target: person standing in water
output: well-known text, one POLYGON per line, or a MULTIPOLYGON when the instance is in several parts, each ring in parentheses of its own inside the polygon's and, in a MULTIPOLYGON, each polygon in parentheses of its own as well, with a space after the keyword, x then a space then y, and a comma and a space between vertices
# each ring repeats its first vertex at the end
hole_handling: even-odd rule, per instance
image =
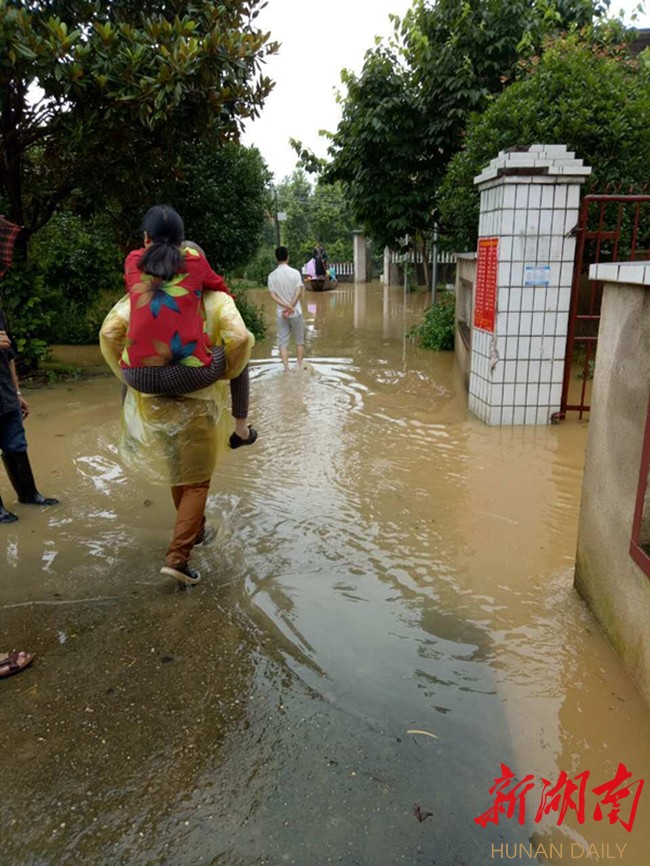
POLYGON ((297 365, 301 370, 304 356, 305 327, 300 300, 304 290, 302 276, 298 270, 289 266, 289 254, 286 246, 278 246, 275 255, 278 264, 276 268, 268 277, 268 286, 272 299, 277 304, 276 316, 279 350, 285 372, 289 372, 289 352, 288 348, 291 334, 295 337, 297 365))
MULTIPOLYGON (((0 446, 8 473, 21 502, 40 505, 54 505, 58 500, 42 497, 35 487, 27 455, 23 421, 29 413, 29 408, 20 391, 15 365, 16 353, 2 310, 0 310, 0 446), (12 465, 11 447, 18 448, 18 459, 14 456, 12 465)), ((0 280, 13 262, 13 249, 21 228, 0 216, 0 280)), ((0 651, 0 679, 21 672, 32 663, 35 654, 14 650, 8 652, 0 651)), ((13 523, 19 518, 5 508, 0 496, 0 523, 13 523)))
MULTIPOLYGON (((29 413, 29 406, 21 392, 16 367, 17 351, 3 312, 0 308, 0 449, 5 470, 21 504, 41 506, 50 506, 58 504, 58 499, 44 496, 37 490, 28 454, 24 422, 29 413)), ((0 497, 0 524, 18 521, 17 515, 5 508, 0 497)))
POLYGON ((228 449, 255 442, 254 428, 244 426, 248 411, 248 364, 255 337, 249 333, 231 295, 194 245, 184 244, 181 218, 169 207, 161 206, 145 217, 146 247, 130 255, 125 266, 128 294, 110 310, 100 330, 100 344, 105 360, 125 387, 118 453, 127 471, 142 475, 151 483, 171 488, 176 514, 173 536, 160 572, 184 584, 198 584, 202 574, 188 564, 194 547, 207 542, 210 533, 205 520, 205 508, 213 469, 228 449), (230 436, 231 422, 226 413, 228 386, 231 382, 232 411, 239 428, 230 436), (200 363, 184 364, 195 356, 200 363), (201 357, 193 354, 201 348, 201 357))

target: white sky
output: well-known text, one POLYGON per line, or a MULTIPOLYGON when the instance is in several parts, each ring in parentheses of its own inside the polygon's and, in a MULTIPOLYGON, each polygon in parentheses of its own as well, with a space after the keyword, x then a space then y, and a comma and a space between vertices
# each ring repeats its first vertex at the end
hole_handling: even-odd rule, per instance
MULTIPOLYGON (((260 28, 271 31, 273 38, 281 43, 280 52, 266 63, 266 73, 277 83, 259 118, 248 125, 243 139, 245 144, 254 144, 259 148, 278 182, 293 171, 297 158, 289 143, 289 138, 296 138, 323 158, 326 154, 327 140, 318 136, 319 129, 335 130, 340 116, 340 107, 335 100, 335 92, 340 86, 340 70, 345 67, 360 72, 366 50, 374 46, 374 36, 387 36, 393 31, 388 16, 391 12, 402 16, 411 4, 411 0, 270 0, 258 19, 260 28)), ((624 11, 627 21, 639 0, 613 0, 610 12, 624 11)), ((639 27, 650 27, 650 14, 644 13, 635 24, 639 27)))

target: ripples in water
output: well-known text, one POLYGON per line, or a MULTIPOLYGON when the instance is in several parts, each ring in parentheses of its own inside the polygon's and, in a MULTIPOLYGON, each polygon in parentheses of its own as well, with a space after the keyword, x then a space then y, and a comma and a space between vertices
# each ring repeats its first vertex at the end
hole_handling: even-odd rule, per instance
POLYGON ((208 502, 208 517, 219 529, 214 544, 195 553, 205 581, 183 593, 157 576, 174 517, 170 494, 124 477, 115 458, 119 389, 111 382, 76 385, 70 420, 59 420, 60 389, 38 395, 57 422, 55 443, 45 425, 30 433, 33 452, 51 454, 64 494, 62 505, 45 516, 35 511, 7 530, 0 603, 11 638, 38 647, 44 663, 3 696, 4 728, 21 727, 4 781, 23 810, 19 826, 0 820, 3 838, 47 862, 209 863, 324 862, 324 855, 367 866, 425 862, 484 864, 490 853, 472 819, 490 804, 487 791, 502 760, 522 772, 606 768, 617 744, 616 759, 632 758, 637 774, 650 766, 643 742, 642 716, 627 680, 570 587, 584 434, 567 428, 492 430, 468 417, 465 391, 450 354, 421 352, 404 338, 424 300, 370 287, 313 299, 307 370, 285 374, 269 343, 259 345, 252 367, 252 414, 261 436, 254 448, 238 450, 219 467, 208 502), (419 825, 412 813, 416 801, 436 817, 419 825))

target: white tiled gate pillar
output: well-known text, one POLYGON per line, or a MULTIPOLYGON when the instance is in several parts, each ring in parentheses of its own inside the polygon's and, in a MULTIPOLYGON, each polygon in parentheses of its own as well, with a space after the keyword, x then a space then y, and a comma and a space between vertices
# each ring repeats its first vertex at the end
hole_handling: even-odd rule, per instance
POLYGON ((562 145, 534 145, 501 152, 474 181, 480 189, 480 215, 477 278, 474 291, 474 319, 472 326, 469 404, 470 411, 490 425, 546 424, 560 407, 576 239, 569 234, 578 221, 580 187, 592 171, 562 145))

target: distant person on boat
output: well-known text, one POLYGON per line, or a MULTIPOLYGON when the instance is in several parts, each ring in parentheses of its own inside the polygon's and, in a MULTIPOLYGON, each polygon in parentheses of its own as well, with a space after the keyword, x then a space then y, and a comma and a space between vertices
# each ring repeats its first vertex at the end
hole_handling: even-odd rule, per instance
POLYGON ((306 278, 311 281, 320 281, 321 285, 326 284, 327 280, 331 280, 336 281, 336 277, 332 273, 327 263, 328 259, 327 253, 321 243, 314 248, 313 255, 305 267, 306 278))
POLYGON ((286 246, 278 246, 275 253, 278 264, 276 268, 268 277, 268 286, 272 299, 277 305, 276 316, 279 350, 285 372, 289 371, 288 348, 291 334, 295 335, 297 366, 301 370, 304 356, 304 347, 305 329, 300 300, 304 290, 303 280, 299 271, 289 266, 289 254, 286 246))
POLYGON ((312 257, 307 263, 305 267, 305 272, 307 279, 311 280, 316 278, 316 260, 312 257))
POLYGON ((327 275, 327 254, 322 245, 319 244, 314 251, 314 257, 316 276, 325 278, 327 275))

